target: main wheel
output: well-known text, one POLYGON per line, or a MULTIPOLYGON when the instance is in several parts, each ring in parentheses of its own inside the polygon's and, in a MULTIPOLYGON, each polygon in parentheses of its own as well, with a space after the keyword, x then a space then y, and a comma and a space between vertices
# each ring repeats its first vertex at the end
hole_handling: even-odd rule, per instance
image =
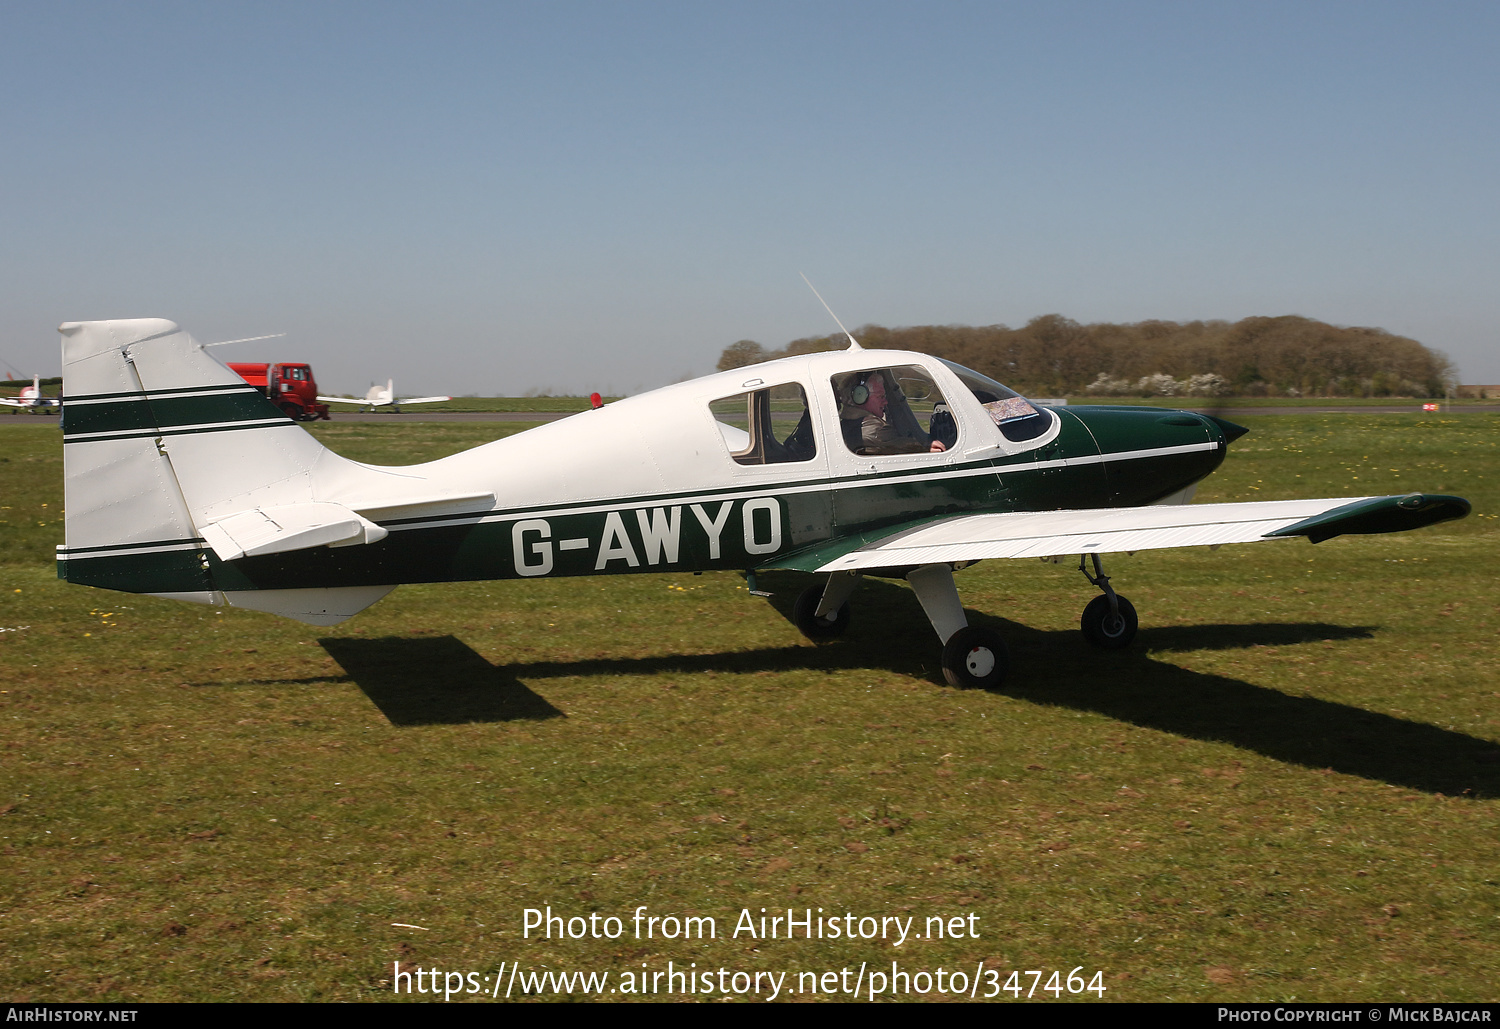
POLYGON ((825 587, 820 584, 804 590, 799 596, 794 607, 794 621, 801 632, 810 639, 820 639, 838 637, 847 629, 850 617, 850 608, 847 601, 830 616, 819 617, 815 613, 822 600, 825 587))
POLYGON ((1135 637, 1138 629, 1138 618, 1134 607, 1124 596, 1116 595, 1119 615, 1112 615, 1108 596, 1101 595, 1094 598, 1084 609, 1080 621, 1081 630, 1090 644, 1100 649, 1115 650, 1127 648, 1135 637))
POLYGON ((1008 652, 1002 637, 992 630, 980 627, 970 626, 959 630, 950 637, 943 649, 942 664, 945 678, 950 685, 962 688, 993 689, 1003 681, 1008 670, 1008 652))

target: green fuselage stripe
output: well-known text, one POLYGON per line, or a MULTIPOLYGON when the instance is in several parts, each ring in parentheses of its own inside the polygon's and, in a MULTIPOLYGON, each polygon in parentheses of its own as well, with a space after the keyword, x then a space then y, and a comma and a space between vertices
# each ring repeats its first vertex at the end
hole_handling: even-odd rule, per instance
POLYGON ((285 415, 252 387, 241 388, 213 387, 213 392, 155 393, 99 402, 89 402, 94 398, 71 400, 65 407, 63 426, 65 442, 86 442, 102 439, 139 438, 152 435, 168 435, 249 427, 240 423, 257 422, 271 424, 290 423, 285 415))

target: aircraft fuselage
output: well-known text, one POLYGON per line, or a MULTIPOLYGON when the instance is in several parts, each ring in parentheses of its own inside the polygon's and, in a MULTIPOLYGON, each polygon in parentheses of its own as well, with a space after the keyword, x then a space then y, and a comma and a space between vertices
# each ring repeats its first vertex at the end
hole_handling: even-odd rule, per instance
MULTIPOLYGON (((786 359, 663 388, 425 465, 387 469, 391 490, 489 489, 497 499, 490 510, 377 520, 388 536, 362 546, 320 547, 222 561, 199 540, 162 541, 69 558, 68 581, 150 593, 318 588, 426 582, 777 567, 813 569, 841 546, 850 549, 905 527, 957 513, 1036 511, 1144 505, 1177 495, 1220 465, 1228 442, 1223 424, 1199 415, 1151 408, 1085 407, 1049 409, 1047 430, 1020 442, 1009 441, 978 398, 941 361, 905 352, 853 351, 786 359), (950 411, 957 435, 942 453, 861 454, 839 431, 849 414, 834 385, 851 371, 898 368, 927 375, 950 411), (748 462, 734 456, 735 436, 710 410, 723 397, 801 391, 813 452, 796 460, 748 462)), ((96 441, 114 434, 158 433, 164 453, 171 454, 176 436, 231 430, 242 421, 255 433, 302 433, 249 390, 226 397, 221 388, 211 397, 191 393, 73 407, 64 423, 66 442, 96 441), (226 420, 214 424, 208 405, 226 420)), ((793 409, 761 425, 772 445, 793 427, 793 409)), ((340 501, 338 490, 325 489, 317 500, 340 501)))

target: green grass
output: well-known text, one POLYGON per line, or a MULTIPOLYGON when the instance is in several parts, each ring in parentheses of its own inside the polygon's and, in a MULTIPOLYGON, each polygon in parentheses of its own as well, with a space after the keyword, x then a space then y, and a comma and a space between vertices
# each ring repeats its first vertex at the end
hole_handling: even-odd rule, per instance
MULTIPOLYGON (((62 466, 56 429, 6 427, 0 536, 0 856, 1 993, 11 1000, 388 1000, 392 965, 491 974, 503 960, 536 970, 663 971, 667 965, 797 972, 901 966, 905 969, 1102 970, 1109 1000, 1491 1000, 1500 959, 1500 689, 1493 672, 1500 418, 1342 415, 1244 419, 1252 430, 1199 493, 1204 501, 1422 491, 1468 495, 1476 515, 1414 534, 1118 556, 1106 566, 1142 614, 1141 637, 1125 654, 1097 654, 1082 646, 1075 619, 1092 591, 1069 565, 988 561, 957 577, 972 619, 1004 631, 1012 648, 1012 679, 996 693, 958 692, 941 685, 935 639, 906 587, 874 580, 860 587, 848 636, 815 648, 781 614, 808 579, 764 576, 769 604, 731 574, 669 575, 408 587, 336 629, 65 585, 52 578, 62 466), (907 942, 725 939, 741 908, 883 916, 977 915, 978 939, 907 942), (523 940, 522 909, 551 905, 555 913, 627 918, 620 940, 523 940), (654 915, 714 915, 717 941, 633 940, 627 917, 641 903, 654 915)), ((375 462, 425 459, 514 430, 514 425, 329 425, 313 430, 344 454, 375 462)))
POLYGON ((403 465, 433 460, 524 431, 538 423, 508 422, 455 423, 448 422, 426 423, 412 426, 392 424, 319 421, 304 426, 324 445, 355 460, 376 465, 403 465))

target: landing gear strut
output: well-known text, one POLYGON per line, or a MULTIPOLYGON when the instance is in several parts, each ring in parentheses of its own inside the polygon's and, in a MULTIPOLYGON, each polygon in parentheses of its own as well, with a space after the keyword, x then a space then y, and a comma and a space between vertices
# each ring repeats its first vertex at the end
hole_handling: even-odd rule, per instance
POLYGON ((812 586, 801 593, 794 606, 793 619, 799 630, 808 638, 816 640, 837 637, 847 629, 850 618, 849 598, 861 577, 859 572, 833 572, 825 586, 812 586))
POLYGON ((906 576, 944 645, 941 662, 945 679, 951 685, 961 688, 992 689, 999 686, 1008 672, 1008 653, 1002 637, 991 629, 969 625, 953 581, 952 568, 947 563, 917 567, 906 576))
POLYGON ((1138 630, 1138 619, 1135 609, 1128 599, 1116 593, 1109 583, 1110 577, 1104 574, 1099 556, 1095 554, 1080 555, 1079 569, 1092 584, 1102 590, 1104 594, 1091 600, 1082 613, 1080 624, 1083 634, 1090 644, 1100 649, 1113 650, 1124 649, 1133 641, 1138 630), (1093 573, 1089 572, 1086 562, 1092 559, 1093 573))

